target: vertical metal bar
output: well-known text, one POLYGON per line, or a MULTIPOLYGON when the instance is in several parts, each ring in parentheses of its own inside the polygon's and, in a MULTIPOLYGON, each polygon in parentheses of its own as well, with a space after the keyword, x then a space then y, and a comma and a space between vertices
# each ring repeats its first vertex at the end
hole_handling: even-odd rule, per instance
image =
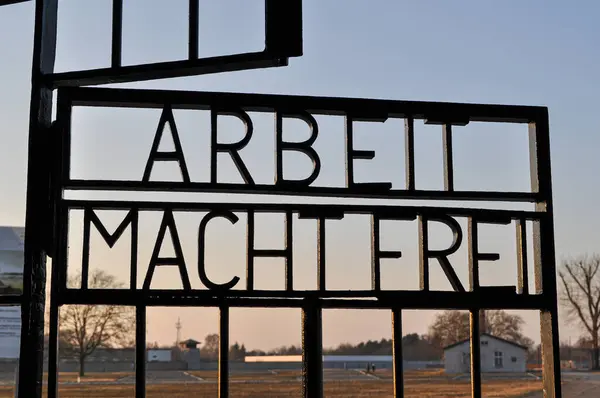
POLYGON ((472 398, 481 398, 481 370, 480 339, 480 324, 479 309, 470 309, 470 362, 471 382, 472 398))
POLYGON ((446 191, 454 191, 453 165, 453 157, 452 134, 452 126, 449 122, 443 125, 443 150, 444 172, 444 187, 446 191))
POLYGON ((322 308, 320 304, 317 300, 306 300, 302 310, 302 343, 303 351, 302 358, 303 362, 302 367, 303 376, 302 385, 302 396, 305 398, 323 398, 323 373, 322 340, 322 308))
POLYGON ((199 0, 189 0, 189 42, 188 59, 193 60, 198 59, 199 37, 199 0))
POLYGON ((293 291, 293 213, 289 210, 285 215, 285 241, 286 239, 285 248, 285 258, 286 266, 285 270, 286 286, 286 290, 293 291))
POLYGON ((381 267, 380 260, 378 254, 379 249, 380 245, 380 224, 378 215, 373 214, 371 217, 371 222, 372 226, 371 231, 372 236, 371 251, 371 270, 372 290, 378 291, 381 290, 381 273, 380 269, 381 267))
POLYGON ((420 289, 423 291, 429 291, 429 262, 426 251, 426 248, 429 247, 428 242, 428 222, 427 218, 423 215, 419 215, 418 220, 419 232, 419 250, 420 272, 420 289))
POLYGON ((319 291, 326 291, 326 252, 325 243, 326 241, 325 218, 320 216, 317 220, 317 233, 318 249, 317 254, 318 272, 317 281, 319 291))
POLYGON ((265 24, 266 46, 265 51, 272 55, 293 56, 299 56, 303 53, 302 24, 302 0, 289 0, 285 1, 275 0, 265 0, 265 24))
POLYGON ((52 220, 53 226, 53 264, 51 278, 50 307, 49 320, 48 375, 48 398, 58 397, 59 351, 59 330, 60 324, 59 311, 60 293, 66 287, 68 242, 68 209, 61 204, 63 183, 68 176, 68 163, 64 158, 69 155, 69 136, 71 117, 71 105, 60 95, 58 101, 58 118, 51 133, 49 150, 54 152, 55 157, 52 161, 51 195, 53 199, 55 216, 52 220))
MULTIPOLYGON (((49 324, 48 371, 48 398, 53 398, 58 397, 59 354, 59 329, 60 325, 59 310, 59 301, 60 293, 66 286, 66 275, 68 243, 68 210, 58 202, 58 216, 56 220, 55 230, 56 242, 55 254, 53 260, 51 284, 49 324)), ((60 196, 60 191, 58 191, 55 196, 60 196)))
POLYGON ((478 252, 478 230, 477 221, 473 217, 469 217, 468 222, 468 237, 469 253, 468 257, 469 265, 469 274, 470 290, 474 291, 478 290, 480 285, 479 270, 478 261, 474 254, 478 252))
POLYGON ((133 218, 131 222, 131 240, 130 263, 130 289, 134 291, 137 287, 137 267, 138 245, 138 231, 139 213, 136 208, 133 218))
POLYGON ((70 179, 71 149, 71 135, 72 105, 71 101, 63 95, 58 95, 57 102, 57 119, 58 129, 56 133, 58 135, 56 142, 60 144, 57 155, 59 166, 57 172, 57 180, 55 183, 54 192, 57 209, 58 218, 55 227, 58 232, 55 235, 55 241, 58 246, 57 259, 54 259, 53 264, 61 264, 58 268, 57 280, 59 281, 59 290, 66 288, 68 269, 68 240, 69 210, 60 204, 60 200, 62 200, 62 188, 70 179))
POLYGON ((526 226, 526 219, 518 219, 516 222, 516 235, 518 279, 517 292, 521 294, 529 294, 528 266, 528 262, 526 226))
POLYGON ((354 182, 353 183, 354 173, 354 166, 352 154, 352 148, 354 148, 353 141, 353 120, 350 115, 346 115, 345 120, 345 128, 346 132, 345 137, 345 151, 346 155, 345 159, 346 173, 346 188, 353 188, 354 182))
POLYGON ((142 305, 138 305, 135 309, 135 398, 144 398, 146 395, 146 307, 142 305))
POLYGON ((26 210, 25 231, 23 296, 21 311, 21 334, 18 391, 19 398, 36 398, 42 395, 44 328, 45 288, 46 276, 46 251, 44 247, 44 222, 48 222, 47 211, 47 202, 48 176, 46 164, 43 160, 49 157, 45 143, 45 135, 50 127, 52 116, 52 91, 43 83, 44 75, 53 72, 55 59, 58 0, 36 0, 32 68, 32 78, 29 119, 26 210))
POLYGON ((210 181, 213 185, 218 183, 218 178, 217 167, 218 161, 217 157, 219 152, 217 150, 218 144, 217 140, 218 128, 218 113, 213 106, 210 111, 211 124, 211 130, 210 137, 211 135, 210 150, 210 181))
POLYGON ((219 381, 218 394, 219 398, 228 398, 229 372, 228 356, 229 352, 229 307, 224 304, 220 306, 219 331, 219 352, 218 375, 218 383, 219 381))
POLYGON ((49 317, 48 378, 48 398, 54 398, 58 396, 59 353, 59 329, 60 325, 59 316, 59 303, 60 293, 66 286, 67 250, 68 252, 68 210, 58 202, 61 190, 54 193, 57 204, 57 215, 55 226, 56 246, 54 252, 51 280, 50 308, 49 317))
POLYGON ((111 64, 112 68, 119 68, 122 64, 122 34, 123 12, 123 0, 113 0, 112 17, 112 41, 111 64))
POLYGON ((88 289, 89 269, 89 265, 90 247, 91 219, 90 214, 92 210, 88 208, 84 209, 83 230, 83 237, 82 260, 82 266, 80 286, 81 289, 88 289))
POLYGON ((542 293, 546 301, 546 307, 540 311, 540 316, 544 397, 549 398, 561 398, 561 377, 559 347, 558 312, 557 297, 553 213, 549 127, 547 110, 545 109, 538 117, 535 122, 529 124, 529 131, 531 179, 532 191, 540 193, 544 201, 536 203, 536 211, 545 212, 544 216, 533 224, 533 249, 536 284, 536 292, 542 293))
POLYGON ((407 117, 405 120, 405 163, 406 185, 406 189, 410 191, 415 190, 415 160, 414 131, 414 119, 411 117, 407 117))
POLYGON ((246 256, 247 260, 246 275, 246 288, 250 291, 254 289, 254 256, 255 248, 254 250, 255 233, 254 212, 250 209, 247 214, 247 250, 246 256))
MULTIPOLYGON (((59 322, 59 308, 56 301, 57 297, 53 293, 50 302, 49 325, 49 336, 48 340, 49 344, 48 351, 48 383, 47 390, 48 398, 56 398, 58 395, 58 366, 59 360, 58 356, 59 344, 58 334, 59 322)), ((52 275, 52 284, 57 283, 56 279, 57 269, 56 271, 53 266, 52 275)), ((51 286, 51 290, 55 290, 54 286, 51 286)))
POLYGON ((403 383, 403 366, 402 343, 402 313, 400 308, 392 308, 392 342, 393 364, 393 374, 394 396, 396 398, 401 398, 404 396, 403 383))
POLYGON ((145 398, 146 394, 145 393, 146 361, 146 307, 142 305, 138 305, 136 308, 136 336, 135 373, 135 394, 136 398, 145 398))

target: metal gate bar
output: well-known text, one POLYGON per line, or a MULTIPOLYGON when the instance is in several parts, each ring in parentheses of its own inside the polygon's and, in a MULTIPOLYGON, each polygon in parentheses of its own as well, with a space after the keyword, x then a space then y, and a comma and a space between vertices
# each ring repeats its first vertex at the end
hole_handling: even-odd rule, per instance
POLYGON ((145 398, 146 394, 145 388, 146 374, 146 330, 147 326, 146 319, 146 307, 142 305, 138 305, 136 308, 136 335, 135 358, 135 390, 136 398, 145 398))
POLYGON ((219 398, 227 398, 229 395, 229 332, 230 334, 229 325, 229 307, 225 304, 221 304, 219 307, 219 347, 218 378, 218 394, 219 398))
POLYGON ((303 351, 302 360, 302 375, 303 379, 302 386, 302 397, 323 397, 323 365, 322 342, 322 310, 320 304, 317 300, 306 299, 302 308, 302 347, 303 351))
MULTIPOLYGON (((354 188, 303 187, 296 185, 269 186, 187 182, 175 183, 70 179, 67 172, 61 182, 61 189, 106 189, 118 191, 171 189, 188 191, 270 193, 325 196, 405 198, 502 201, 510 200, 536 203, 535 211, 504 210, 473 208, 410 206, 294 204, 278 203, 212 203, 75 200, 61 199, 59 207, 65 212, 81 208, 104 229, 93 212, 103 210, 129 210, 128 216, 110 239, 114 243, 129 223, 134 231, 140 212, 161 211, 172 216, 173 212, 208 211, 212 218, 239 211, 248 215, 247 248, 247 285, 244 291, 216 285, 206 290, 185 289, 181 291, 139 288, 132 283, 129 289, 84 290, 62 287, 59 293, 59 304, 94 304, 109 303, 140 306, 211 306, 220 308, 219 396, 224 398, 228 392, 229 307, 298 308, 302 309, 303 347, 303 395, 312 398, 323 395, 322 332, 322 308, 374 308, 391 310, 394 342, 394 392, 398 398, 403 395, 401 309, 426 309, 451 308, 469 310, 471 329, 471 380, 473 397, 481 397, 481 373, 479 339, 479 312, 484 309, 535 309, 541 312, 544 352, 544 388, 548 397, 560 397, 557 345, 556 322, 556 298, 552 236, 551 193, 546 181, 549 176, 547 113, 546 108, 469 104, 458 104, 263 95, 79 88, 59 91, 59 103, 71 106, 92 106, 139 107, 171 109, 223 109, 223 103, 242 111, 278 112, 278 108, 308 110, 314 114, 338 115, 362 113, 366 119, 393 117, 405 119, 405 132, 408 143, 409 164, 414 161, 410 143, 414 141, 414 118, 423 118, 442 126, 448 145, 451 140, 448 123, 441 123, 448 112, 458 117, 452 125, 460 125, 472 120, 529 123, 532 192, 463 192, 454 190, 450 170, 445 191, 420 191, 415 188, 412 166, 407 171, 408 190, 369 190, 354 188), (368 214, 372 216, 372 286, 371 290, 351 291, 327 290, 325 283, 325 227, 327 220, 343 218, 345 214, 368 214), (422 291, 387 291, 380 288, 379 258, 399 257, 400 252, 379 250, 380 219, 418 220, 421 231, 422 291), (428 222, 443 222, 454 231, 456 241, 462 241, 462 231, 447 217, 467 217, 469 226, 470 282, 468 290, 463 287, 447 263, 446 274, 455 288, 453 293, 429 290, 427 257, 435 253, 428 250, 428 222), (478 261, 494 258, 478 254, 477 223, 483 221, 504 224, 512 221, 516 224, 519 276, 515 286, 479 286, 478 261), (317 290, 295 290, 291 276, 292 220, 295 212, 299 217, 317 219, 317 290), (284 249, 254 249, 254 214, 260 212, 285 214, 286 245, 284 249), (285 257, 287 264, 286 289, 282 291, 255 290, 253 280, 253 260, 254 256, 285 257), (531 295, 527 287, 526 221, 533 221, 536 292, 531 295)), ((59 112, 58 126, 68 126, 70 112, 59 112)), ((69 145, 71 132, 62 131, 63 148, 69 145)), ((451 158, 446 156, 447 170, 452 168, 451 158)))
POLYGON ((561 388, 561 372, 559 348, 560 344, 559 336, 558 313, 554 227, 550 142, 549 126, 547 109, 544 109, 543 116, 534 122, 529 123, 530 172, 532 189, 538 192, 545 198, 544 202, 535 203, 535 211, 545 211, 547 217, 533 222, 533 234, 536 239, 533 240, 533 251, 535 275, 535 289, 537 294, 542 294, 548 297, 547 305, 540 312, 540 319, 544 390, 545 398, 558 398, 562 397, 561 388))
POLYGON ((471 309, 469 314, 470 324, 470 375, 472 395, 473 398, 481 398, 481 364, 480 341, 480 309, 471 309))
POLYGON ((393 366, 393 378, 394 398, 404 398, 403 368, 402 341, 402 312, 400 308, 392 308, 392 344, 393 366))

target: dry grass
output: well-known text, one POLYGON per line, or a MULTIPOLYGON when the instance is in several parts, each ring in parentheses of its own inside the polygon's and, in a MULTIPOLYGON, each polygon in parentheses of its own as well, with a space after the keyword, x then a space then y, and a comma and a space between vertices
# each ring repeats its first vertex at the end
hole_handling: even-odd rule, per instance
MULTIPOLYGON (((297 378, 301 377, 301 372, 297 370, 284 370, 271 373, 265 372, 242 372, 230 374, 230 380, 235 381, 255 381, 253 380, 270 381, 275 383, 282 382, 297 381, 297 378)), ((217 372, 213 371, 188 371, 187 373, 207 381, 216 381, 218 377, 217 372)))
MULTIPOLYGON (((80 380, 84 381, 105 382, 113 382, 121 378, 128 376, 134 376, 136 373, 128 372, 103 372, 99 373, 91 373, 85 376, 80 380)), ((76 382, 78 377, 78 372, 61 372, 59 375, 59 383, 70 382, 76 382)))
MULTIPOLYGON (((277 375, 272 374, 242 373, 232 375, 230 387, 230 396, 237 398, 268 398, 301 396, 301 384, 296 379, 300 374, 296 371, 287 371, 277 375), (249 380, 260 380, 265 382, 258 384, 242 383, 249 380)), ((464 398, 471 397, 469 381, 464 380, 454 381, 437 372, 405 372, 405 398, 464 398)), ((350 381, 326 381, 324 387, 326 397, 346 398, 373 397, 393 397, 393 387, 389 373, 380 372, 381 380, 350 381)), ((148 384, 147 388, 147 398, 170 398, 215 397, 217 393, 217 383, 174 383, 170 384, 148 384)), ((134 385, 86 385, 60 385, 60 398, 129 398, 134 396, 134 385)), ((540 381, 513 380, 484 380, 483 389, 483 396, 493 398, 511 398, 522 397, 541 389, 540 381)), ((111 374, 96 374, 86 377, 87 380, 102 381, 109 379, 117 379, 129 374, 113 373, 111 374)), ((0 398, 14 397, 13 387, 0 387, 0 398)), ((211 382, 216 375, 212 372, 189 372, 211 382)), ((72 374, 63 374, 60 379, 65 381, 73 378, 72 374)))
MULTIPOLYGON (((366 397, 393 397, 392 383, 372 381, 364 381, 338 382, 325 383, 325 397, 353 398, 366 397)), ((300 383, 281 383, 279 384, 234 384, 230 386, 230 396, 238 398, 299 397, 301 393, 300 383)), ((470 386, 464 383, 426 383, 405 386, 405 398, 439 398, 443 397, 462 398, 471 397, 470 386)), ((166 385, 148 385, 146 397, 151 398, 180 398, 217 396, 217 384, 168 384, 166 385)), ((79 398, 83 397, 98 398, 129 398, 134 396, 134 387, 130 385, 104 386, 60 386, 60 398, 79 398)), ((517 385, 513 383, 499 382, 483 385, 483 396, 499 398, 520 397, 540 389, 539 384, 533 383, 517 385)), ((1 388, 0 397, 13 397, 13 388, 1 388)))

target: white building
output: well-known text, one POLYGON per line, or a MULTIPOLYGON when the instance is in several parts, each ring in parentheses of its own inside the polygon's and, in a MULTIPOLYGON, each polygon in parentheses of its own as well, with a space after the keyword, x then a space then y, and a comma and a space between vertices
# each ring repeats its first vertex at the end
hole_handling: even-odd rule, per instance
MULTIPOLYGON (((323 368, 328 369, 334 368, 355 369, 364 369, 368 364, 373 365, 378 369, 391 369, 393 365, 393 355, 322 355, 323 364, 323 368)), ((286 369, 300 367, 302 364, 302 355, 276 355, 272 356, 245 356, 245 363, 269 365, 271 369, 286 368, 286 369)), ((403 363, 403 370, 410 370, 434 368, 441 368, 442 364, 440 361, 405 361, 403 363)))
MULTIPOLYGON (((481 373, 500 372, 526 372, 527 366, 527 355, 528 351, 527 347, 517 344, 513 342, 484 333, 480 337, 481 369, 481 373)), ((468 339, 448 346, 444 348, 444 368, 447 373, 470 373, 470 340, 468 339)))
POLYGON ((172 350, 170 349, 149 349, 147 352, 147 361, 150 362, 171 362, 172 360, 172 350))

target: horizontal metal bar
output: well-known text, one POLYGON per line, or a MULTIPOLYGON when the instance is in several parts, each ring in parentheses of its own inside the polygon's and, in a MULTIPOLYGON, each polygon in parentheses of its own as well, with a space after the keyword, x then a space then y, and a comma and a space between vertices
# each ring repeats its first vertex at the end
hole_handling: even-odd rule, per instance
POLYGON ((44 76, 45 83, 52 88, 120 83, 189 76, 273 67, 288 66, 288 58, 278 58, 265 52, 254 52, 241 54, 163 62, 147 64, 105 68, 49 74, 44 76))
POLYGON ((7 295, 0 295, 0 305, 21 305, 22 301, 22 295, 9 294, 7 295))
POLYGON ((289 212, 301 213, 305 211, 313 213, 318 210, 324 214, 333 213, 337 214, 341 212, 349 214, 377 214, 383 219, 387 218, 391 219, 410 216, 426 215, 433 220, 436 216, 479 217, 482 221, 500 219, 498 220, 516 219, 539 220, 545 217, 546 213, 515 210, 505 210, 470 208, 446 207, 370 205, 306 204, 274 203, 210 203, 188 202, 160 202, 138 201, 114 201, 65 199, 61 201, 61 205, 73 210, 80 209, 107 210, 135 209, 139 211, 165 211, 165 210, 186 212, 203 211, 220 211, 243 212, 247 211, 280 213, 289 212))
POLYGON ((15 4, 19 3, 23 3, 32 0, 0 0, 0 6, 15 4))
POLYGON ((262 184, 251 185, 245 184, 192 182, 172 182, 150 181, 146 182, 125 180, 114 181, 108 180, 87 180, 75 179, 65 182, 64 189, 75 190, 149 191, 201 192, 220 193, 268 194, 282 194, 294 196, 335 197, 390 198, 404 199, 480 201, 531 202, 538 202, 543 200, 542 196, 537 193, 519 192, 465 191, 410 190, 393 189, 389 190, 367 190, 355 187, 350 188, 336 187, 321 187, 315 186, 301 187, 295 186, 291 187, 262 184))
POLYGON ((220 292, 205 290, 191 290, 187 291, 167 290, 134 291, 122 289, 90 289, 86 290, 66 289, 60 293, 60 305, 77 304, 110 304, 132 306, 138 305, 153 306, 184 306, 215 307, 225 304, 230 307, 261 307, 302 308, 305 299, 317 300, 325 308, 345 308, 352 309, 369 308, 390 309, 394 308, 409 309, 439 309, 443 308, 466 309, 542 309, 551 303, 544 294, 536 295, 499 294, 494 290, 477 292, 423 291, 332 291, 242 291, 232 290, 225 292, 220 292), (335 298, 323 298, 327 296, 335 298))
MULTIPOLYGON (((173 109, 193 109, 206 110, 213 106, 224 106, 256 112, 272 112, 279 109, 286 110, 302 110, 312 114, 335 115, 341 116, 351 114, 357 120, 372 118, 382 119, 386 117, 425 119, 435 116, 441 120, 447 118, 451 120, 459 118, 471 121, 525 123, 534 122, 547 115, 547 107, 510 105, 413 101, 328 97, 212 92, 125 89, 86 87, 71 87, 63 90, 75 106, 87 106, 149 108, 162 108, 164 104, 171 104, 173 109)), ((54 82, 61 81, 56 79, 61 75, 55 75, 54 82)))

